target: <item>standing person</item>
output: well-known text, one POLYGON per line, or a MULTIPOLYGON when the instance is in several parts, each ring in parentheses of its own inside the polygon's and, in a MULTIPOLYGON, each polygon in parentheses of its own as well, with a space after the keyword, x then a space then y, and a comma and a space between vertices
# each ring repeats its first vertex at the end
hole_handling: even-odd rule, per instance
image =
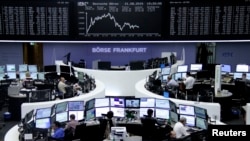
POLYGON ((179 121, 176 123, 175 124, 173 130, 176 134, 176 137, 177 139, 182 137, 185 136, 189 135, 189 134, 186 130, 185 126, 186 124, 186 120, 188 120, 184 117, 181 117, 179 121))
POLYGON ((171 88, 179 87, 178 81, 177 83, 173 78, 172 80, 172 75, 169 75, 168 77, 167 86, 171 88))
POLYGON ((64 77, 60 77, 60 80, 57 86, 59 91, 59 96, 62 97, 63 97, 64 94, 65 96, 66 90, 65 88, 69 86, 66 84, 65 85, 65 81, 66 81, 64 77))
POLYGON ((195 100, 195 96, 193 92, 193 88, 195 81, 194 77, 189 73, 191 72, 187 72, 186 75, 186 77, 183 82, 184 83, 187 97, 190 97, 190 100, 195 100))
POLYGON ((111 126, 112 127, 116 126, 115 125, 114 120, 113 122, 113 118, 114 114, 113 111, 108 111, 106 115, 108 117, 105 119, 100 119, 100 127, 103 134, 103 139, 110 139, 111 126))

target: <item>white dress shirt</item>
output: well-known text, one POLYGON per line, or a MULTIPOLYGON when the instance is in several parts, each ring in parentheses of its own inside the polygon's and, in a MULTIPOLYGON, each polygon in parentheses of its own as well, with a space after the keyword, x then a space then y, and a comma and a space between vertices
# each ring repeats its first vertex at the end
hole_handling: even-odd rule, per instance
POLYGON ((178 87, 179 86, 178 82, 177 82, 173 79, 171 79, 167 84, 167 86, 172 87, 178 87))
POLYGON ((173 131, 174 130, 176 134, 176 138, 181 138, 181 137, 189 135, 186 130, 185 126, 182 124, 184 123, 178 122, 174 125, 173 131))
POLYGON ((185 84, 185 89, 192 89, 195 82, 195 80, 192 76, 188 76, 185 81, 182 82, 185 84))

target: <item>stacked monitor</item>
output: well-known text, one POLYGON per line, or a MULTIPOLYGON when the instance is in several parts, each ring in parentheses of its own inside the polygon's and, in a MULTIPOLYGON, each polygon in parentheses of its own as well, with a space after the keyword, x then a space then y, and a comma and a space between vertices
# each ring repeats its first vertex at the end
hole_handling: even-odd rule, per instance
POLYGON ((155 118, 160 119, 168 120, 169 118, 169 111, 170 107, 169 100, 167 99, 155 99, 155 118))
POLYGON ((139 114, 140 112, 140 117, 145 117, 143 116, 147 115, 147 110, 149 109, 153 109, 154 111, 155 105, 155 98, 141 98, 140 101, 140 107, 139 114))
POLYGON ((9 78, 7 79, 16 79, 16 68, 15 64, 6 64, 6 68, 7 74, 9 78))
POLYGON ((93 105, 95 105, 94 109, 95 107, 95 116, 96 118, 100 118, 104 116, 103 115, 107 114, 108 111, 110 111, 110 102, 109 100, 111 99, 107 98, 96 98, 95 100, 95 104, 93 105))
POLYGON ((113 111, 114 115, 114 117, 119 117, 123 118, 125 115, 125 108, 124 110, 125 106, 125 99, 123 98, 111 97, 110 100, 110 110, 113 111))
POLYGON ((195 117, 194 110, 194 106, 190 105, 181 105, 180 103, 179 108, 180 119, 182 117, 185 117, 187 120, 186 125, 192 127, 196 126, 195 125, 195 117))
POLYGON ((170 67, 163 67, 161 70, 161 78, 162 82, 167 82, 168 76, 170 75, 171 69, 170 67))
POLYGON ((49 129, 51 126, 51 109, 52 111, 51 107, 46 107, 48 108, 41 108, 36 110, 35 121, 35 128, 42 129, 49 129))

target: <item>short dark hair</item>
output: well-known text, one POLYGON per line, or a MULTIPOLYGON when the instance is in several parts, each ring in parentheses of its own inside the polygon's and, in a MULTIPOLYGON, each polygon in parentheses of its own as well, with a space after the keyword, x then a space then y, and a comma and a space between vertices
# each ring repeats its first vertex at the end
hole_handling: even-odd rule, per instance
POLYGON ((108 113, 107 111, 107 118, 109 118, 109 119, 113 117, 114 113, 113 115, 113 111, 109 111, 108 113))
POLYGON ((70 117, 70 119, 75 119, 75 115, 73 114, 71 114, 70 117))
POLYGON ((61 123, 58 121, 54 121, 55 126, 60 127, 61 127, 61 123))
POLYGON ((190 72, 186 72, 186 75, 191 76, 191 73, 190 72))
POLYGON ((147 112, 148 116, 152 116, 153 114, 153 110, 152 109, 148 109, 147 112))

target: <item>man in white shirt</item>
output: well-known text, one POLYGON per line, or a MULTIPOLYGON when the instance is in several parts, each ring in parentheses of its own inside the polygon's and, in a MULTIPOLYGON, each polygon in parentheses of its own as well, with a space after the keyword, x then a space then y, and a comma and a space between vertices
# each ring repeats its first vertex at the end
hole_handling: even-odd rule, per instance
POLYGON ((185 126, 186 122, 186 118, 185 117, 181 117, 179 121, 180 122, 177 122, 174 126, 173 130, 176 134, 176 138, 179 139, 177 138, 182 138, 184 136, 190 135, 189 134, 186 130, 185 126))
POLYGON ((195 81, 194 77, 189 73, 191 72, 187 72, 186 75, 187 76, 185 80, 183 82, 185 86, 186 93, 189 100, 195 100, 195 94, 193 92, 193 88, 195 81))
POLYGON ((172 80, 172 78, 171 74, 170 76, 169 74, 168 79, 167 86, 171 88, 178 87, 179 87, 178 81, 177 83, 173 78, 172 80))

